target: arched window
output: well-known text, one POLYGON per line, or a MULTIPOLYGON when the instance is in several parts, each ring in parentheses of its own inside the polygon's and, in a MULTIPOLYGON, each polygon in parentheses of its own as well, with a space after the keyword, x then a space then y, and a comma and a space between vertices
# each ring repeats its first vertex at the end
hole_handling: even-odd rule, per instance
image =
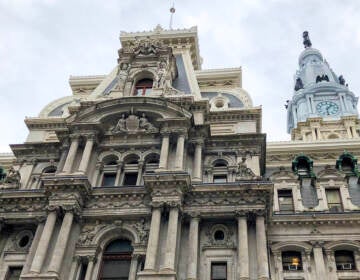
POLYGON ((156 154, 155 153, 148 155, 145 159, 145 173, 154 173, 157 168, 158 170, 159 166, 159 154, 156 154))
POLYGON ((46 167, 42 172, 42 175, 49 176, 50 176, 55 174, 57 169, 56 166, 50 166, 46 167))
POLYGON ((150 94, 152 90, 153 84, 153 80, 151 79, 142 79, 137 82, 134 89, 134 96, 144 96, 150 94))
POLYGON ((103 253, 99 280, 127 280, 129 277, 130 268, 131 260, 131 256, 133 251, 133 247, 131 245, 131 241, 122 239, 117 239, 108 244, 103 253))
POLYGON ((140 179, 139 177, 140 169, 143 167, 139 165, 139 156, 135 154, 127 156, 124 160, 124 167, 122 179, 122 185, 127 186, 134 186, 138 184, 140 179))
POLYGON ((116 180, 117 174, 117 160, 118 160, 117 156, 113 155, 108 155, 110 156, 106 156, 103 160, 104 167, 103 168, 103 174, 101 182, 101 186, 106 187, 111 187, 116 185, 117 184, 116 180))
POLYGON ((218 159, 213 162, 213 183, 224 183, 228 182, 228 163, 227 161, 222 159, 218 159))
POLYGON ((354 270, 356 269, 354 255, 352 251, 344 250, 337 250, 339 251, 335 251, 335 259, 337 270, 354 270))
POLYGON ((302 270, 302 262, 301 253, 296 251, 284 251, 286 252, 282 252, 282 258, 283 270, 286 271, 293 271, 302 270))

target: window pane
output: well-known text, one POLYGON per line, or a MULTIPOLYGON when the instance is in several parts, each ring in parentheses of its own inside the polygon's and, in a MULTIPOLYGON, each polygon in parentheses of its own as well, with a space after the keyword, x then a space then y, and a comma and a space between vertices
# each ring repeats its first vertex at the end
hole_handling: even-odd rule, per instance
POLYGON ((103 177, 102 186, 114 186, 115 184, 116 174, 112 173, 104 173, 103 177))
POLYGON ((226 183, 227 181, 227 175, 214 175, 213 178, 213 182, 216 183, 226 183))
POLYGON ((20 279, 20 275, 22 271, 22 267, 10 267, 7 275, 6 280, 18 280, 20 279))
POLYGON ((353 270, 357 267, 355 267, 355 263, 354 256, 352 251, 341 250, 339 251, 335 251, 335 260, 337 268, 337 270, 353 270))
POLYGON ((138 96, 142 96, 143 92, 143 88, 137 88, 135 91, 135 95, 138 96))
POLYGON ((287 212, 291 213, 294 212, 294 207, 293 203, 292 190, 278 190, 279 209, 282 212, 287 212))
POLYGON ((125 173, 124 181, 123 185, 128 186, 132 185, 136 185, 137 181, 138 173, 125 173))
POLYGON ((227 264, 225 263, 212 263, 211 266, 211 276, 212 280, 226 280, 227 278, 227 264))
POLYGON ((338 189, 327 189, 326 192, 326 196, 328 204, 329 211, 332 212, 341 212, 342 210, 342 206, 341 202, 340 193, 338 189))
POLYGON ((287 252, 283 252, 282 254, 283 270, 287 271, 298 270, 302 270, 302 264, 301 253, 299 252, 293 251, 289 251, 287 252))
POLYGON ((101 279, 115 279, 117 280, 128 279, 130 268, 130 264, 131 260, 121 260, 112 259, 108 260, 104 260, 102 270, 102 275, 101 279))
POLYGON ((152 88, 145 88, 145 95, 151 94, 152 90, 152 88))

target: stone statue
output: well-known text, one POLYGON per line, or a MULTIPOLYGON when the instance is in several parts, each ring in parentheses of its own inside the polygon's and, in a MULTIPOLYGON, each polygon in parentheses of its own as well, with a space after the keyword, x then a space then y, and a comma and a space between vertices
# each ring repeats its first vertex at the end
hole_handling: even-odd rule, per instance
POLYGON ((303 89, 303 83, 301 79, 302 78, 297 78, 296 80, 295 89, 294 87, 295 91, 301 90, 299 89, 303 89))
POLYGON ((125 83, 127 77, 130 69, 131 68, 131 64, 129 63, 122 63, 119 65, 119 69, 117 77, 118 80, 115 89, 119 91, 123 91, 123 90, 125 83))
POLYGON ((139 128, 142 129, 149 131, 152 131, 157 129, 149 122, 144 113, 142 113, 142 115, 139 119, 139 128))
POLYGON ((303 43, 305 48, 309 48, 313 45, 312 44, 309 37, 308 31, 304 31, 303 34, 303 43))
POLYGON ((344 75, 340 75, 338 79, 339 79, 339 83, 342 85, 345 85, 345 80, 343 76, 344 75))
POLYGON ((123 113, 120 119, 119 119, 117 124, 112 131, 116 133, 120 132, 124 132, 127 131, 126 126, 126 121, 125 116, 123 113))
POLYGON ((18 186, 20 185, 20 181, 21 177, 19 171, 14 169, 12 166, 9 170, 9 172, 4 181, 4 183, 10 184, 18 186))
POLYGON ((252 179, 256 178, 256 176, 251 169, 246 166, 248 165, 244 162, 246 161, 246 157, 243 157, 241 162, 239 162, 236 172, 236 180, 252 179))
POLYGON ((164 87, 166 79, 166 69, 167 63, 163 60, 158 63, 157 73, 156 82, 156 86, 157 88, 161 88, 164 87))

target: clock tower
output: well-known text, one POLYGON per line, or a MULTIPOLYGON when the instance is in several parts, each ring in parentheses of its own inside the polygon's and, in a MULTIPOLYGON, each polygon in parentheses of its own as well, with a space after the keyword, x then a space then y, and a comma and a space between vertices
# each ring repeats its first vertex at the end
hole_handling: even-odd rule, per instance
POLYGON ((288 111, 287 122, 288 133, 291 133, 292 140, 313 141, 331 139, 346 139, 359 137, 359 123, 357 107, 358 98, 350 91, 347 83, 342 75, 337 76, 323 57, 319 50, 313 48, 307 30, 303 34, 303 43, 305 48, 299 57, 299 68, 296 72, 294 79, 294 91, 292 100, 287 101, 286 107, 288 111))

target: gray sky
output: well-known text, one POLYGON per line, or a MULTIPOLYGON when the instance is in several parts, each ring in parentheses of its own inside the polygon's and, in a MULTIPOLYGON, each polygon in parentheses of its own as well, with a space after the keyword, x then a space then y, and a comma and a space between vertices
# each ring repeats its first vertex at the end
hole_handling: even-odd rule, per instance
MULTIPOLYGON (((291 98, 293 91, 293 76, 297 67, 298 56, 303 49, 301 33, 308 29, 314 47, 320 50, 337 75, 343 74, 351 89, 356 94, 360 94, 360 7, 360 1, 310 0, 295 1, 291 0, 264 1, 250 0, 176 0, 175 5, 176 11, 173 24, 174 28, 188 28, 197 24, 200 44, 200 53, 204 61, 202 69, 243 66, 243 88, 249 92, 255 105, 263 105, 263 129, 269 141, 289 140, 290 136, 286 132, 286 111, 284 107, 285 101, 291 98)), ((37 116, 41 109, 55 99, 71 94, 68 79, 70 75, 83 75, 106 74, 116 65, 117 51, 120 47, 119 36, 120 31, 139 31, 153 29, 158 23, 168 29, 170 19, 169 8, 173 2, 169 0, 0 0, 0 120, 0 152, 9 152, 8 143, 23 143, 28 132, 24 122, 25 116, 37 116)))

